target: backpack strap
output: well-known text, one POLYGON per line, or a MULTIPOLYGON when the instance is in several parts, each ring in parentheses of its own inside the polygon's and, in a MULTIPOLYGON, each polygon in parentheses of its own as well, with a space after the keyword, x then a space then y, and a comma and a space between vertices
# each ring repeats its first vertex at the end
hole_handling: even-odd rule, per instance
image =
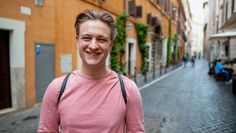
POLYGON ((68 74, 67 74, 63 81, 60 91, 57 102, 57 104, 59 104, 61 97, 64 92, 68 79, 71 73, 70 73, 68 74))
MULTIPOLYGON (((119 80, 121 88, 123 99, 124 97, 125 104, 127 104, 127 97, 125 88, 123 79, 122 78, 120 74, 118 73, 117 73, 119 80)), ((71 73, 70 73, 68 74, 67 74, 63 81, 60 91, 57 102, 57 104, 59 104, 61 97, 64 92, 68 79, 71 73)))
POLYGON ((120 83, 122 93, 125 103, 126 105, 127 103, 127 97, 125 88, 123 78, 122 80, 121 74, 117 73, 120 83))

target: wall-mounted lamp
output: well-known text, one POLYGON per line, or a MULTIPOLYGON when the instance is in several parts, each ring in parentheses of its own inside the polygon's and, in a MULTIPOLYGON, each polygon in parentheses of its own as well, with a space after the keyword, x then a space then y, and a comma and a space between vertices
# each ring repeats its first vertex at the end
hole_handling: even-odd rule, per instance
POLYGON ((175 12, 177 11, 177 6, 175 5, 172 6, 172 11, 175 12))
POLYGON ((40 6, 41 8, 44 4, 44 0, 34 0, 34 5, 36 6, 40 6))

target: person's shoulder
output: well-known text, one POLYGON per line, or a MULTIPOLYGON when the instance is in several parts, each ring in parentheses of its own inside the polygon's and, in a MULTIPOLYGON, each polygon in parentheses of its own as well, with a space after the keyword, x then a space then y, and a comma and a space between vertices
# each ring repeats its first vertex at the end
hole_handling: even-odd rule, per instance
POLYGON ((127 77, 128 76, 121 75, 124 82, 124 84, 126 88, 127 91, 138 91, 139 90, 135 82, 127 77))
POLYGON ((132 80, 130 79, 126 76, 122 74, 116 73, 118 72, 112 71, 112 74, 109 76, 113 78, 118 78, 118 74, 120 75, 123 81, 126 88, 127 89, 135 89, 133 88, 137 89, 137 87, 136 83, 132 80))
POLYGON ((57 77, 51 81, 53 82, 49 83, 52 84, 56 87, 57 87, 57 88, 61 86, 63 82, 67 75, 69 75, 69 79, 70 79, 75 76, 77 76, 76 71, 77 70, 70 72, 71 73, 66 73, 58 77, 57 77))

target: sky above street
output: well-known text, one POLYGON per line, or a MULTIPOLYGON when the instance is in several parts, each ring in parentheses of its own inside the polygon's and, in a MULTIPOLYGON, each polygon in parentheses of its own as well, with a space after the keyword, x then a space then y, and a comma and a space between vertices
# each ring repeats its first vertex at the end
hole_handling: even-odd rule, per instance
POLYGON ((203 2, 206 0, 188 0, 190 5, 191 12, 193 16, 194 20, 198 21, 199 22, 200 21, 201 23, 204 17, 203 16, 203 2))

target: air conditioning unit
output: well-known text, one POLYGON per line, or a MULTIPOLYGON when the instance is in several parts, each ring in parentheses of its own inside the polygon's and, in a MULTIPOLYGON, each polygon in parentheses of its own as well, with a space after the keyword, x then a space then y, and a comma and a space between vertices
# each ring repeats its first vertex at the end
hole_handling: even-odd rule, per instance
POLYGON ((104 0, 95 0, 99 3, 102 3, 106 1, 104 0))
POLYGON ((44 0, 34 0, 34 5, 37 6, 43 6, 44 2, 44 0))

